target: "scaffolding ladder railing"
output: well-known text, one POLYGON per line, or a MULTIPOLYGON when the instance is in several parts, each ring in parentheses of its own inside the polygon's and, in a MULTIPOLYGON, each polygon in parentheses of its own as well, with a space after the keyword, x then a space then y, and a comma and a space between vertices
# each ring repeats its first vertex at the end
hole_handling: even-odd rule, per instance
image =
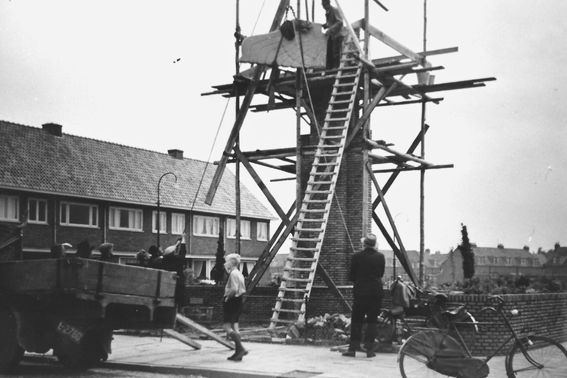
POLYGON ((352 36, 348 35, 344 41, 339 65, 318 143, 292 239, 292 244, 284 269, 269 328, 274 329, 281 324, 291 325, 305 320, 306 307, 312 288, 338 177, 340 167, 345 148, 348 130, 356 99, 362 65, 357 57, 360 51, 355 48, 352 36))

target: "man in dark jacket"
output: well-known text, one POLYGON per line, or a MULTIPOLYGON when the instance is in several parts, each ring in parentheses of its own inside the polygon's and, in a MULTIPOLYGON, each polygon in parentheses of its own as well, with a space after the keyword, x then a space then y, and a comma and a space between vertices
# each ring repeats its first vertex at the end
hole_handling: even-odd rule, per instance
POLYGON ((375 235, 371 233, 361 240, 363 245, 363 250, 354 254, 352 258, 349 275, 349 279, 354 283, 354 300, 351 321, 351 334, 349 347, 348 351, 343 353, 344 356, 355 357, 355 352, 360 346, 363 322, 366 316, 367 328, 365 336, 365 346, 367 353, 367 357, 374 357, 374 340, 376 336, 376 329, 377 317, 380 309, 383 296, 382 279, 385 267, 385 260, 384 255, 377 250, 377 239, 375 235))

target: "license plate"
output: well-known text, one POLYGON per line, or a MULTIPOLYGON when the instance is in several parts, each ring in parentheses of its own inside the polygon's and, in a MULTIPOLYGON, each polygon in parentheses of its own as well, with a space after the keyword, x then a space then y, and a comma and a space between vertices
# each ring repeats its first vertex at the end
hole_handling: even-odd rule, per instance
POLYGON ((59 333, 69 337, 69 339, 78 344, 79 344, 82 339, 84 335, 83 332, 69 324, 65 323, 61 321, 57 326, 57 330, 59 333))

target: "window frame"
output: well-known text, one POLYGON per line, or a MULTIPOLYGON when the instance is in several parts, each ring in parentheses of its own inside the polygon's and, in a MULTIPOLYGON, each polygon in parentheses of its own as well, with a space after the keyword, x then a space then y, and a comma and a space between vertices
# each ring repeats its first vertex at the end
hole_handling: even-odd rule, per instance
MULTIPOLYGON (((251 221, 249 220, 241 219, 240 222, 240 228, 241 234, 240 239, 243 240, 251 240, 251 221), (244 235, 242 232, 243 228, 242 225, 247 223, 248 225, 248 235, 244 235)), ((236 234, 234 235, 229 235, 229 221, 234 223, 235 233, 236 231, 236 219, 234 218, 227 218, 226 221, 226 235, 227 239, 236 239, 236 234)))
POLYGON ((207 237, 211 237, 218 238, 220 233, 220 218, 218 217, 202 215, 193 215, 193 220, 192 231, 194 236, 207 237), (200 233, 198 229, 198 220, 199 218, 206 219, 211 219, 216 220, 216 234, 200 233))
POLYGON ((183 213, 178 213, 172 212, 171 215, 171 234, 174 235, 181 235, 185 232, 186 224, 186 215, 183 213), (177 221, 174 221, 175 218, 182 219, 183 221, 183 226, 180 232, 176 232, 180 230, 174 228, 174 224, 177 224, 177 221))
MULTIPOLYGON (((141 209, 130 208, 117 206, 110 206, 108 210, 108 226, 109 230, 125 231, 136 232, 143 232, 143 210, 141 209), (131 212, 138 213, 140 218, 140 228, 130 227, 122 227, 119 225, 112 225, 114 217, 112 217, 113 210, 120 212, 125 211, 129 213, 131 212)), ((120 214, 118 217, 120 218, 120 214)), ((129 220, 130 222, 130 217, 129 220)), ((135 224, 135 219, 134 222, 135 224)))
POLYGON ((64 226, 74 227, 89 228, 98 228, 100 223, 99 214, 99 206, 93 204, 76 202, 68 201, 61 201, 59 205, 59 225, 64 226), (78 206, 89 207, 89 224, 80 224, 70 223, 70 210, 71 206, 78 206), (64 205, 67 208, 66 215, 67 220, 64 224, 62 215, 64 205), (93 219, 93 214, 96 214, 96 224, 90 223, 93 219))
MULTIPOLYGON (((20 221, 19 216, 20 218, 20 200, 19 196, 16 195, 0 194, 0 200, 5 201, 5 204, 8 205, 10 200, 13 200, 15 203, 14 207, 15 211, 15 217, 13 218, 4 218, 2 214, 0 214, 0 221, 3 222, 13 222, 15 223, 20 221)), ((8 209, 8 206, 6 206, 6 209, 8 209)))
POLYGON ((256 223, 256 240, 261 241, 268 241, 269 237, 269 229, 268 222, 258 221, 256 223), (259 232, 260 230, 260 225, 264 225, 265 227, 265 238, 260 238, 259 232))
MULTIPOLYGON (((161 218, 160 220, 160 234, 167 234, 167 212, 164 210, 160 210, 160 218, 164 217, 163 218, 163 223, 161 218)), ((153 210, 152 213, 152 233, 157 234, 157 226, 156 228, 157 222, 157 210, 153 210)))
POLYGON ((28 223, 33 224, 48 224, 48 202, 46 199, 34 198, 28 198, 27 205, 27 219, 28 223), (33 201, 37 202, 36 203, 36 208, 35 215, 36 219, 32 220, 30 217, 31 212, 30 211, 30 203, 33 201), (43 203, 45 207, 44 208, 44 214, 45 220, 41 221, 39 218, 40 212, 40 208, 39 203, 43 203))

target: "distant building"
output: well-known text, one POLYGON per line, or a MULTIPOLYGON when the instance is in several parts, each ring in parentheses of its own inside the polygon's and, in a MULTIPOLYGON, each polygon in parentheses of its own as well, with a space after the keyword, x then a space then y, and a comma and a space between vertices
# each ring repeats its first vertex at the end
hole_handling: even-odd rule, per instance
MULTIPOLYGON (((522 249, 505 248, 501 245, 495 248, 491 247, 472 247, 475 263, 475 272, 474 276, 481 279, 486 278, 495 278, 502 275, 506 276, 510 275, 517 276, 541 276, 544 274, 541 256, 530 253, 527 247, 522 249)), ((439 274, 437 277, 437 284, 463 282, 462 256, 458 247, 457 249, 449 253, 446 260, 441 265, 439 274)))
MULTIPOLYGON (((432 254, 429 249, 426 248, 424 258, 424 281, 431 285, 436 285, 436 279, 440 272, 441 265, 449 255, 447 254, 443 254, 438 251, 432 254)), ((393 280, 395 276, 400 276, 405 280, 409 280, 409 277, 397 259, 395 262, 395 272, 394 267, 393 251, 389 250, 380 250, 384 255, 386 259, 386 262, 384 278, 385 281, 393 280)), ((419 276, 419 267, 420 259, 419 252, 414 250, 407 250, 406 252, 411 266, 417 276, 419 276)))
MULTIPOLYGON (((182 150, 172 149, 166 154, 62 133, 62 126, 55 124, 45 124, 40 128, 0 121, 0 226, 12 226, 27 221, 23 231, 22 249, 26 258, 47 257, 51 246, 58 243, 68 242, 75 246, 83 239, 96 246, 104 242, 113 243, 121 262, 134 262, 136 252, 156 244, 157 228, 157 213, 156 209, 158 182, 163 173, 172 172, 177 176, 176 184, 173 175, 163 178, 160 187, 160 243, 164 248, 172 244, 185 231, 188 237, 188 258, 196 276, 210 277, 221 229, 227 252, 235 252, 235 178, 229 171, 225 171, 212 205, 205 204, 204 200, 214 172, 214 166, 207 166, 206 162, 185 158, 182 150)), ((269 221, 274 217, 245 186, 241 186, 241 252, 244 271, 249 271, 269 241, 269 221)))
POLYGON ((559 279, 567 283, 567 247, 562 247, 557 243, 556 243, 553 250, 548 252, 545 256, 545 261, 543 265, 544 267, 545 275, 550 278, 559 279))

